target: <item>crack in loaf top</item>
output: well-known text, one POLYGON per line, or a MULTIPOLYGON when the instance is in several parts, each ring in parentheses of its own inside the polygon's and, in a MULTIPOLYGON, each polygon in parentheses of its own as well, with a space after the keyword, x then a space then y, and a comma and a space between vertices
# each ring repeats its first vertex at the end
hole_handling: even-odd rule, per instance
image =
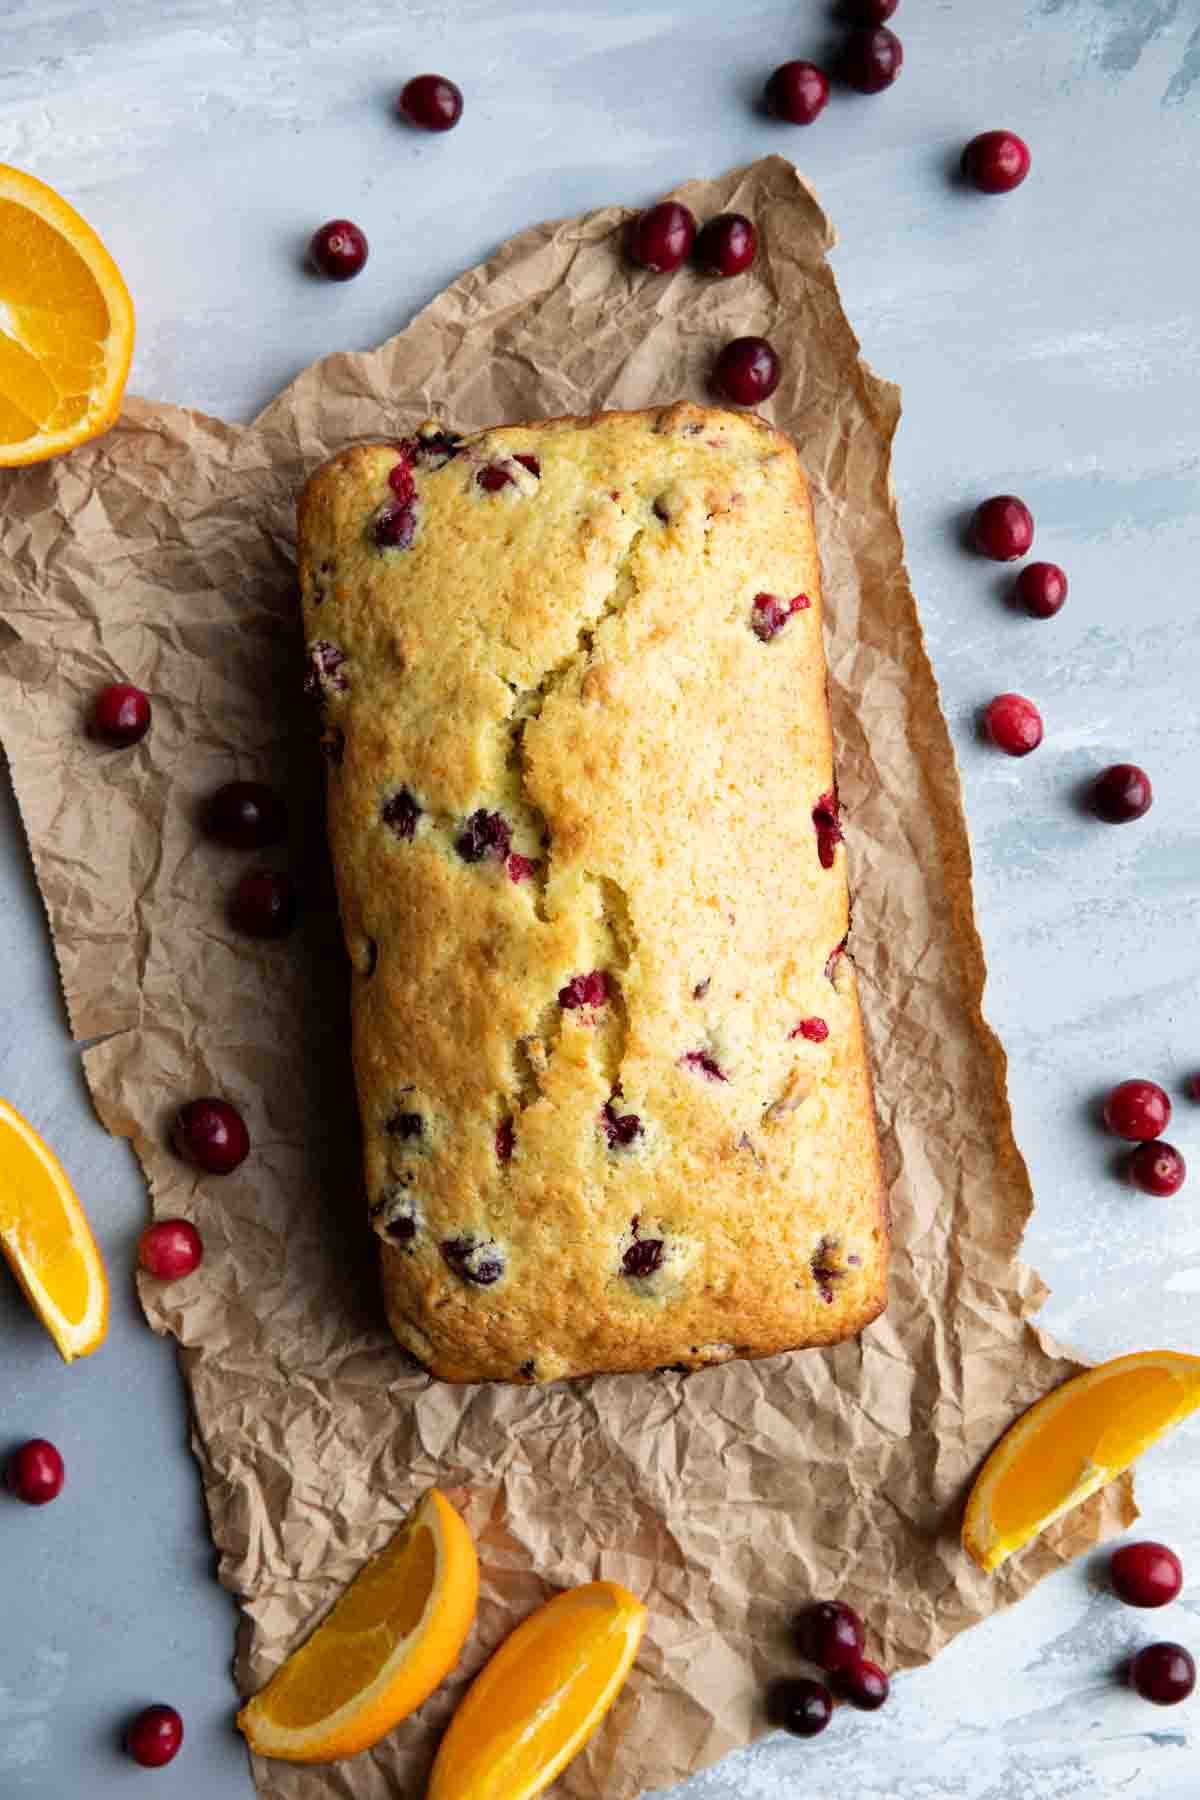
POLYGON ((448 1379, 530 1379, 758 1354, 850 1335, 883 1305, 887 1230, 853 971, 844 954, 848 900, 821 640, 820 578, 806 485, 794 447, 759 419, 681 404, 664 410, 502 427, 465 440, 436 426, 394 444, 353 447, 316 474, 301 501, 301 566, 310 688, 339 749, 328 768, 330 833, 347 944, 355 968, 354 1043, 370 1210, 381 1240, 388 1313, 402 1344, 448 1379))

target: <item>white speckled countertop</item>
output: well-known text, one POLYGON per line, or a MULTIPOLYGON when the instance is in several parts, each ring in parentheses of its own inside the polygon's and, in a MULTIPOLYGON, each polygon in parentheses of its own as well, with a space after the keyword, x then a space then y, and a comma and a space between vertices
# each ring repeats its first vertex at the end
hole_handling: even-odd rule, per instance
MULTIPOLYGON (((834 260, 848 311, 872 363, 905 389, 896 474, 914 582, 962 764, 993 1022, 1007 1045, 1017 1129, 1039 1200, 1026 1251, 1055 1291, 1044 1322, 1094 1358, 1153 1344, 1200 1350, 1200 1107, 1182 1097, 1183 1078, 1200 1064, 1200 820, 1195 801, 1200 645, 1195 589, 1200 553, 1200 212, 1200 0, 903 0, 894 21, 907 55, 898 86, 875 101, 841 94, 808 131, 768 122, 750 104, 774 64, 829 45, 825 0, 564 1, 542 8, 505 0, 365 0, 332 9, 309 0, 6 0, 0 73, 0 155, 62 189, 100 229, 126 274, 140 313, 132 391, 245 419, 314 356, 383 340, 451 277, 526 223, 615 200, 643 203, 673 182, 783 149, 815 184, 842 237, 834 260), (1097 1094, 1125 1074, 1153 1075, 1179 1096, 1171 1134, 1198 1171, 1175 1201, 1145 1201, 1113 1177, 1113 1147, 1091 1120, 1097 1094), (1034 624, 1003 604, 1009 577, 960 551, 964 511, 994 491, 1019 491, 1037 514, 1037 553, 1065 564, 1073 588, 1059 619, 1034 624), (1020 130, 1034 149, 1034 174, 1016 195, 986 200, 955 187, 948 173, 965 138, 996 125, 1020 130), (1142 762, 1155 782, 1155 810, 1139 825, 1108 831, 1077 809, 1079 783, 1117 758, 1142 762), (468 96, 464 123, 446 138, 421 137, 394 124, 388 103, 406 78, 427 68, 453 75, 468 96), (1002 687, 1030 693, 1046 714, 1047 742, 1028 762, 1008 761, 976 739, 977 708, 1002 687), (298 255, 312 227, 336 213, 361 222, 373 246, 365 275, 342 288, 305 279, 298 255)), ((105 1354, 68 1374, 0 1273, 0 1453, 34 1433, 56 1439, 68 1457, 69 1491, 42 1513, 0 1503, 0 1797, 15 1800, 115 1800, 147 1779, 117 1748, 121 1719, 148 1700, 171 1699, 186 1716, 186 1753, 155 1777, 156 1795, 252 1800, 248 1764, 230 1725, 233 1606, 217 1587, 171 1351, 148 1332, 123 1281, 105 1354)), ((846 1717, 811 1745, 775 1737, 677 1790, 681 1800, 1115 1800, 1198 1800, 1200 1703, 1153 1711, 1112 1680, 1129 1647, 1164 1634, 1200 1648, 1195 1422, 1150 1454, 1139 1478, 1145 1530, 1181 1551, 1194 1584, 1166 1615, 1129 1613, 1104 1592, 1102 1555, 1047 1582, 1022 1606, 960 1640, 930 1669, 903 1679, 881 1715, 846 1717)), ((87 1098, 11 793, 0 775, 0 1091, 43 1126, 84 1194, 112 1269, 128 1267, 146 1203, 130 1153, 100 1130, 87 1098)))

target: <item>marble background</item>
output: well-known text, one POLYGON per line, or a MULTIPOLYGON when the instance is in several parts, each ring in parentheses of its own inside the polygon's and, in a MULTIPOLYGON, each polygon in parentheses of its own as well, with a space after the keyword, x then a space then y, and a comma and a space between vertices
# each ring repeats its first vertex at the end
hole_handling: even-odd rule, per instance
MULTIPOLYGON (((831 22, 823 0, 512 2, 504 0, 115 0, 5 0, 0 6, 0 156, 62 189, 99 228, 127 276, 140 316, 132 390, 245 420, 316 355, 382 340, 451 277, 528 222, 612 201, 646 203, 668 184, 781 148, 813 182, 842 234, 834 265, 867 354, 906 394, 896 473, 913 577, 961 764, 975 855, 978 914, 991 970, 987 1008, 1009 1051, 1015 1119, 1039 1200, 1026 1251, 1055 1291, 1044 1322, 1094 1358, 1150 1345, 1200 1349, 1200 1108, 1181 1095, 1200 1059, 1196 728, 1200 638, 1195 622, 1200 519, 1200 342, 1195 174, 1200 156, 1200 0, 904 0, 894 22, 907 51, 902 81, 878 100, 841 94, 807 132, 764 120, 752 102, 776 62, 828 48, 831 22), (1095 1096, 1132 1073, 1155 1076, 1180 1096, 1171 1135, 1197 1167, 1191 1186, 1169 1203, 1138 1198, 1115 1177, 1113 1143, 1094 1127, 1095 1096), (1004 604, 1009 578, 960 551, 963 512, 993 491, 1021 492, 1038 516, 1037 551, 1068 568, 1072 595, 1057 621, 1034 624, 1004 604), (1016 195, 984 200, 949 177, 964 139, 999 124, 1021 130, 1034 148, 1034 175, 1016 195), (1112 832, 1082 816, 1075 795, 1092 770, 1126 757, 1145 764, 1158 798, 1145 822, 1112 832), (397 126, 388 105, 405 78, 430 67, 454 76, 468 95, 464 123, 448 138, 427 138, 397 126), (336 213, 361 222, 373 246, 365 275, 343 288, 307 279, 299 255, 312 227, 336 213), (1041 703, 1048 738, 1028 762, 1012 763, 977 740, 978 708, 1003 687, 1041 703)), ((65 1497, 40 1513, 0 1503, 0 1794, 7 1800, 114 1800, 145 1779, 117 1748, 120 1720, 148 1700, 170 1699, 186 1716, 186 1753, 154 1779, 159 1795, 251 1800, 250 1774, 230 1725, 233 1606, 217 1587, 172 1354, 147 1331, 122 1279, 105 1353, 68 1373, 0 1274, 0 1452, 34 1433, 56 1439, 69 1463, 65 1497)), ((1100 1556, 1049 1581, 1018 1609, 961 1639, 933 1668, 903 1679, 880 1716, 845 1717, 812 1745, 775 1737, 677 1790, 680 1800, 1115 1800, 1197 1800, 1200 1704, 1153 1712, 1113 1680, 1131 1646, 1165 1634, 1200 1648, 1200 1591, 1194 1585, 1165 1616, 1129 1613, 1106 1595, 1100 1556)), ((145 1202, 131 1156, 96 1124, 68 1034, 40 904, 7 780, 0 773, 0 1091, 40 1123, 83 1192, 112 1271, 128 1269, 145 1202)), ((1195 1423, 1147 1456, 1139 1481, 1145 1528, 1200 1566, 1195 1423)))

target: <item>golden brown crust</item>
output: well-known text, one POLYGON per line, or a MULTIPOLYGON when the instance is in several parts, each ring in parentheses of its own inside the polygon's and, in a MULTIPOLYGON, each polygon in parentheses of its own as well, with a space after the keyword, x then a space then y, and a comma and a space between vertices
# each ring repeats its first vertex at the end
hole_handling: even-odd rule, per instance
POLYGON ((838 1341, 861 1330, 886 1303, 887 1217, 853 968, 839 947, 849 924, 843 847, 812 816, 833 785, 817 558, 806 484, 792 445, 758 418, 685 405, 497 428, 444 452, 375 444, 349 449, 314 475, 300 501, 301 575, 307 637, 330 736, 329 826, 346 940, 354 968, 353 1031, 370 1207, 381 1242, 387 1311, 400 1342, 446 1380, 525 1380, 716 1361, 838 1341))

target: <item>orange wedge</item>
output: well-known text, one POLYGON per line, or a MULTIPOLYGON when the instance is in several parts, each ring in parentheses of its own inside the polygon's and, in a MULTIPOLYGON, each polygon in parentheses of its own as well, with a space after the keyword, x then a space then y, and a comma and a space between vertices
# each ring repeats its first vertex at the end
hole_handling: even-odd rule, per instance
POLYGON ((37 462, 77 446, 107 429, 118 414, 133 349, 134 318, 131 300, 117 266, 88 223, 51 188, 22 171, 0 163, 0 467, 37 462))
POLYGON ((109 1294, 103 1264, 81 1204, 61 1164, 31 1125, 7 1102, 0 1097, 0 1246, 22 1289, 67 1362, 91 1353, 103 1342, 107 1329, 109 1294))
POLYGON ((1044 1528, 1124 1470, 1148 1447, 1200 1405, 1200 1357, 1167 1351, 1146 1351, 1110 1360, 1066 1382, 1023 1414, 996 1445, 982 1468, 969 1497, 962 1532, 963 1547, 980 1567, 990 1572, 1044 1528))
POLYGON ((288 1658, 265 1687, 239 1713, 237 1722, 252 1750, 263 1755, 300 1763, 330 1762, 367 1750, 423 1702, 455 1665, 471 1628, 477 1605, 479 1578, 476 1552, 463 1518, 435 1487, 423 1496, 387 1547, 366 1565, 310 1638, 288 1658))
POLYGON ((526 1800, 542 1792, 597 1730, 628 1676, 644 1630, 646 1609, 632 1594, 613 1582, 595 1582, 562 1592, 531 1615, 504 1642, 474 1681, 443 1738, 432 1773, 426 1800, 526 1800))

